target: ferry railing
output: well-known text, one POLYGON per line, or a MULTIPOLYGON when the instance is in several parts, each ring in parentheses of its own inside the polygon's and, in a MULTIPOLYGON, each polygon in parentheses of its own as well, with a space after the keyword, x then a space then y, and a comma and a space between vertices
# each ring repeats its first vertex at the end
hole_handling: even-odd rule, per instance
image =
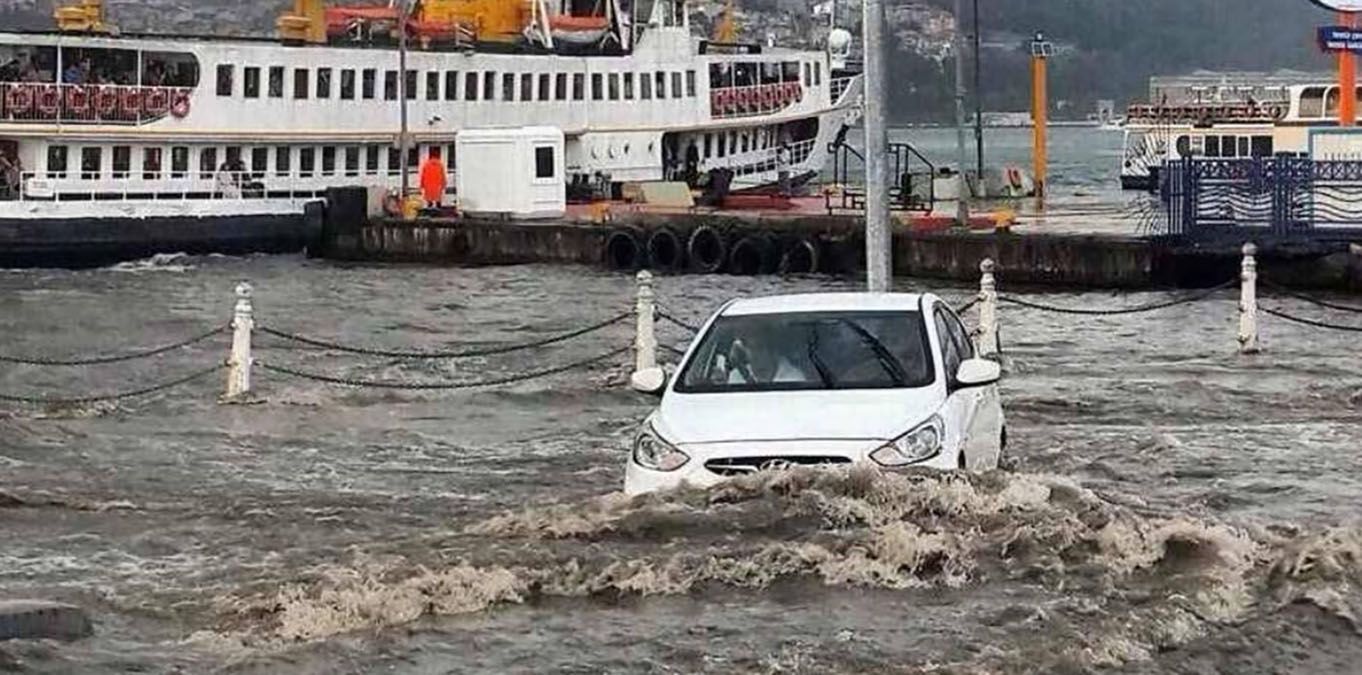
MULTIPOLYGON (((733 169, 735 177, 777 171, 781 168, 778 155, 779 146, 764 150, 757 161, 741 165, 733 169)), ((785 146, 788 157, 787 167, 792 167, 807 160, 812 153, 816 143, 816 139, 792 143, 785 146)))
POLYGON ((138 124, 168 117, 183 118, 190 113, 192 98, 192 87, 97 84, 72 84, 8 82, 0 84, 0 120, 15 121, 59 121, 65 123, 104 124, 138 124))
POLYGON ((840 103, 842 97, 848 90, 857 77, 854 76, 842 77, 830 79, 830 87, 831 99, 834 105, 840 103))
POLYGON ((325 191, 325 186, 303 184, 295 177, 268 176, 260 172, 237 172, 219 171, 206 178, 202 172, 187 173, 184 177, 162 178, 147 178, 145 171, 127 172, 141 178, 88 179, 52 176, 38 172, 24 172, 18 186, 8 185, 0 186, 0 199, 24 202, 73 202, 259 200, 263 199, 298 200, 314 198, 325 191))
POLYGON ((715 88, 711 89, 711 115, 717 119, 738 118, 775 113, 795 105, 804 99, 804 89, 801 83, 793 82, 715 88))

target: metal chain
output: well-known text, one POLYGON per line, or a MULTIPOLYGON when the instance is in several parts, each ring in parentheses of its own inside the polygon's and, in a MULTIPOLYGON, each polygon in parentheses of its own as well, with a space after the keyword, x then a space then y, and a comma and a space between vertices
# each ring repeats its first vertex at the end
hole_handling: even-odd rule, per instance
POLYGON ((1294 316, 1278 310, 1264 307, 1259 307, 1262 311, 1270 315, 1303 325, 1334 330, 1353 332, 1362 332, 1362 327, 1354 326, 1347 326, 1294 316))
POLYGON ((486 380, 458 382, 410 383, 387 381, 365 380, 332 376, 304 371, 284 366, 278 366, 259 361, 253 364, 263 370, 329 384, 371 388, 419 390, 456 390, 505 385, 547 377, 608 360, 630 351, 633 347, 623 347, 598 356, 564 365, 505 377, 486 380))
POLYGON ((1321 300, 1305 294, 1297 292, 1265 279, 1260 279, 1264 285, 1278 293, 1322 307, 1335 310, 1356 313, 1362 313, 1362 307, 1343 305, 1321 300))
POLYGON ((1009 296, 998 296, 999 301, 1043 311, 1047 311, 1075 315, 1105 316, 1131 314, 1159 310, 1203 300, 1218 292, 1238 283, 1239 279, 1234 279, 1190 296, 1169 301, 1134 307, 1106 310, 1067 308, 1028 301, 1009 296))
POLYGON ((696 333, 700 332, 700 327, 692 324, 676 317, 668 313, 664 310, 658 309, 656 313, 657 318, 665 322, 686 330, 696 333))
POLYGON ((47 397, 0 394, 0 401, 52 405, 76 405, 130 398, 143 396, 177 387, 197 380, 219 371, 227 367, 224 362, 173 380, 135 390, 111 394, 66 398, 55 398, 47 397))
POLYGON ((686 350, 676 347, 676 346, 664 343, 659 343, 659 347, 672 354, 679 357, 685 355, 686 350))
POLYGON ((0 355, 0 362, 17 364, 47 366, 79 366, 108 364, 149 358, 204 341, 230 329, 230 324, 226 324, 177 343, 146 350, 118 355, 113 355, 80 359, 58 359, 38 357, 24 357, 9 355, 0 355))
POLYGON ((498 355, 548 346, 592 333, 619 323, 631 317, 633 313, 624 313, 603 321, 577 330, 528 343, 516 344, 485 348, 456 351, 408 351, 350 346, 278 330, 265 326, 256 326, 260 332, 282 339, 326 349, 369 356, 414 359, 456 359, 498 355))
POLYGON ((980 300, 976 298, 959 307, 954 310, 956 314, 963 314, 967 312, 979 304, 980 300))

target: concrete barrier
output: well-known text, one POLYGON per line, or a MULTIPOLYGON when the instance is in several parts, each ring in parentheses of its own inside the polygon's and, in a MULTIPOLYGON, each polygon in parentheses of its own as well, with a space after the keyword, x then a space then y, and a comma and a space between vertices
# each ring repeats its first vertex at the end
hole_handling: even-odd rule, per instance
POLYGON ((41 600, 0 600, 0 640, 19 639, 40 639, 49 638, 69 640, 89 636, 94 630, 85 610, 73 605, 41 600))

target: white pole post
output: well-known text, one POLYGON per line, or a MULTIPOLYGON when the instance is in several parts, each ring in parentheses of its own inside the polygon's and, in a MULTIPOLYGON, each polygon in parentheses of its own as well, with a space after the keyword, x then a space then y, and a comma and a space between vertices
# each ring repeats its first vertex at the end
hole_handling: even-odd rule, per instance
POLYGON ((237 400, 251 391, 251 368, 253 361, 251 350, 251 341, 253 326, 252 288, 249 283, 243 282, 236 286, 235 293, 237 297, 232 324, 234 330, 230 356, 228 361, 229 369, 225 399, 230 400, 237 400))
POLYGON ((655 295, 653 285, 653 276, 647 269, 637 273, 636 331, 635 348, 635 372, 640 372, 657 367, 657 343, 655 333, 655 295))
POLYGON ((887 84, 886 43, 884 34, 885 12, 883 0, 863 0, 863 68, 864 108, 863 112, 865 185, 867 290, 873 293, 887 292, 891 286, 893 269, 892 256, 893 241, 889 207, 889 195, 887 121, 887 84))
POLYGON ((1257 273, 1256 252, 1257 246, 1251 242, 1244 244, 1242 251, 1241 279, 1240 318, 1238 339, 1241 354, 1259 353, 1256 289, 1257 273))
POLYGON ((980 280, 979 305, 979 324, 980 332, 978 349, 980 357, 991 357, 999 354, 997 310, 998 295, 996 290, 995 263, 992 259, 986 258, 980 264, 981 276, 980 280))

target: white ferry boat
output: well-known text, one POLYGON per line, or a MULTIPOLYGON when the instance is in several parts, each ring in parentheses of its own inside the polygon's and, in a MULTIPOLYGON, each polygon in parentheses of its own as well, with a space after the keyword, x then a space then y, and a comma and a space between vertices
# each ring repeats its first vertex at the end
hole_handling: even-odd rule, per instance
POLYGON ((0 255, 0 264, 26 264, 48 252, 61 259, 140 255, 167 249, 221 251, 299 249, 318 219, 305 208, 339 185, 398 189, 402 175, 436 150, 454 175, 460 168, 454 148, 460 129, 551 125, 564 131, 564 182, 692 180, 716 168, 732 171, 732 190, 754 190, 776 183, 780 169, 797 181, 820 173, 831 141, 860 114, 860 76, 847 67, 848 40, 829 40, 831 51, 800 51, 757 45, 716 44, 693 35, 685 0, 423 0, 405 22, 394 6, 326 8, 317 0, 297 0, 293 13, 279 19, 279 37, 239 38, 118 34, 105 24, 100 0, 85 0, 57 11, 58 30, 44 33, 0 32, 0 255), (406 98, 409 152, 401 153, 401 99, 406 98), (408 34, 404 73, 396 37, 404 24, 408 34))

